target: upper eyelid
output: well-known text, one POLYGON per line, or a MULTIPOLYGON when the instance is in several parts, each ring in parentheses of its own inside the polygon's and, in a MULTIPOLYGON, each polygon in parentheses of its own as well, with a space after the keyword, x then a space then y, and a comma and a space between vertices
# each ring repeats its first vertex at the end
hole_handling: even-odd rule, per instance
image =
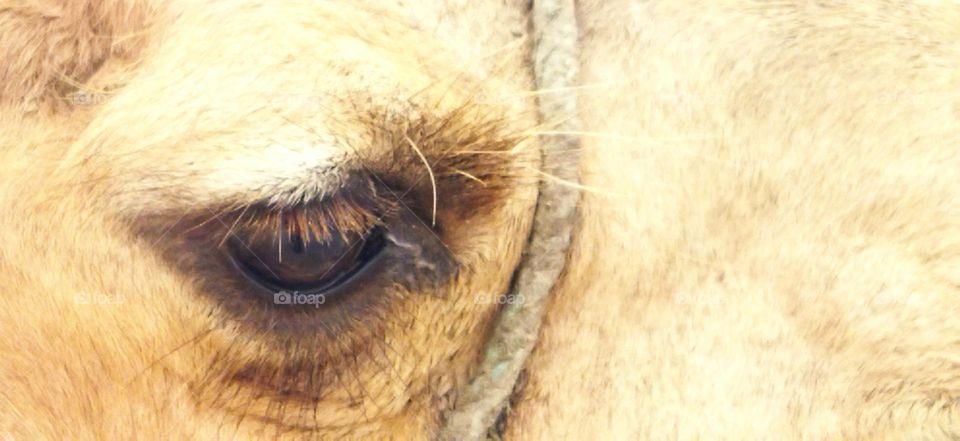
MULTIPOLYGON (((121 212, 133 216, 163 212, 187 212, 196 207, 239 207, 261 203, 279 206, 290 205, 335 191, 342 184, 343 174, 358 170, 371 173, 393 186, 398 195, 419 186, 425 188, 431 184, 422 160, 409 145, 408 138, 420 149, 436 175, 440 195, 445 197, 441 208, 450 206, 451 196, 458 201, 463 216, 484 211, 484 207, 499 200, 496 193, 509 190, 515 176, 522 175, 517 170, 531 165, 516 147, 526 142, 531 135, 517 131, 515 125, 487 105, 469 103, 440 114, 410 110, 401 113, 375 109, 352 109, 354 119, 369 133, 361 139, 372 142, 371 149, 344 141, 341 148, 318 143, 309 129, 296 129, 297 136, 285 136, 288 142, 264 142, 262 147, 229 147, 229 143, 240 140, 231 134, 219 141, 226 156, 213 155, 214 161, 197 161, 194 156, 176 154, 178 162, 152 161, 164 168, 127 174, 148 177, 136 182, 117 182, 118 194, 127 195, 112 205, 121 212)), ((144 167, 138 162, 132 165, 121 164, 120 168, 144 167)))
POLYGON ((347 235, 352 234, 360 234, 381 223, 383 218, 393 215, 402 203, 382 195, 385 191, 376 189, 368 179, 360 175, 351 175, 344 180, 344 184, 335 191, 316 199, 279 204, 264 200, 243 207, 237 216, 238 222, 254 230, 260 231, 283 227, 289 232, 293 228, 322 240, 333 234, 347 235))

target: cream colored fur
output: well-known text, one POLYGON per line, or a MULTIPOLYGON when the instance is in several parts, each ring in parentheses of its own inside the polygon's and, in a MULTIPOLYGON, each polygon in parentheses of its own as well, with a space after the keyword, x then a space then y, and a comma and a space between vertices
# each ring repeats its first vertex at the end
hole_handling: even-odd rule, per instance
POLYGON ((547 314, 545 328, 527 368, 529 380, 508 422, 509 439, 728 439, 732 440, 911 439, 956 439, 960 434, 960 101, 960 4, 948 1, 587 1, 578 2, 582 49, 580 112, 583 123, 583 183, 597 191, 585 193, 573 254, 547 314))
MULTIPOLYGON (((532 221, 536 173, 534 133, 549 132, 564 121, 534 121, 534 102, 534 89, 527 10, 522 2, 314 2, 310 1, 118 1, 0 2, 0 366, 0 439, 37 439, 428 438, 436 435, 475 363, 495 311, 495 295, 506 291, 532 221), (467 222, 447 214, 444 225, 465 271, 443 295, 406 295, 379 319, 382 328, 353 327, 342 341, 365 343, 351 349, 323 348, 332 372, 321 398, 309 406, 261 397, 228 381, 244 363, 283 361, 271 341, 228 320, 197 279, 163 258, 164 230, 138 236, 156 219, 225 201, 236 205, 262 199, 282 202, 322 195, 339 184, 338 168, 385 158, 398 146, 370 143, 369 120, 350 117, 367 108, 388 108, 409 120, 479 102, 484 110, 462 123, 475 126, 495 112, 503 129, 520 136, 506 163, 523 165, 521 175, 490 209, 467 222), (223 397, 248 411, 230 412, 215 404, 223 397)), ((579 106, 583 191, 573 249, 505 423, 507 439, 948 439, 960 437, 960 28, 960 4, 950 1, 587 0, 576 3, 580 38, 579 106)), ((439 194, 441 211, 458 193, 439 194)))
MULTIPOLYGON (((0 439, 264 439, 419 438, 438 431, 443 414, 478 355, 500 294, 506 290, 529 229, 536 188, 536 142, 529 132, 535 125, 525 17, 520 4, 351 5, 308 1, 183 1, 130 3, 33 2, 0 6, 0 77, 4 80, 0 105, 0 239, 0 360, 0 439), (392 171, 383 178, 401 179, 424 171, 410 144, 384 142, 390 136, 419 141, 444 130, 450 144, 421 149, 494 151, 466 156, 460 163, 476 192, 497 192, 474 213, 448 212, 468 196, 457 185, 439 186, 437 213, 445 243, 460 264, 458 278, 432 292, 410 292, 384 285, 382 295, 395 299, 321 343, 311 332, 285 339, 242 325, 216 300, 224 284, 200 266, 178 267, 178 259, 210 244, 168 248, 186 232, 177 223, 193 215, 216 227, 221 208, 261 201, 288 203, 336 192, 345 168, 388 167, 410 157, 417 168, 392 171), (258 382, 286 382, 297 369, 312 396, 298 399, 258 382), (311 353, 297 368, 286 364, 290 353, 311 353), (133 39, 140 45, 124 51, 121 43, 133 39), (509 144, 489 138, 511 136, 509 144)), ((414 181, 429 194, 433 178, 414 181)))

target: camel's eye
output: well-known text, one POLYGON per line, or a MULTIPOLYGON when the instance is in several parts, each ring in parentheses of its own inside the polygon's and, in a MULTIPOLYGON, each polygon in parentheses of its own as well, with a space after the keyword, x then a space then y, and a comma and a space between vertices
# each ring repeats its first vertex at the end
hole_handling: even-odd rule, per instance
POLYGON ((227 253, 237 270, 251 282, 269 293, 285 291, 313 294, 326 294, 336 288, 349 282, 355 274, 362 270, 379 255, 384 246, 383 230, 376 227, 368 229, 362 233, 326 234, 319 228, 310 224, 315 220, 303 219, 301 224, 289 225, 298 214, 283 213, 279 215, 279 227, 274 231, 258 231, 248 237, 232 236, 227 247, 227 253))
POLYGON ((459 264, 454 253, 441 239, 439 222, 435 230, 420 216, 416 200, 401 197, 408 191, 400 192, 365 175, 348 175, 340 186, 316 198, 267 199, 245 205, 205 207, 186 215, 174 213, 143 224, 143 234, 149 234, 150 243, 163 244, 163 256, 198 284, 197 292, 208 296, 216 305, 218 312, 234 318, 248 330, 298 338, 321 331, 330 333, 331 338, 361 320, 368 324, 383 311, 414 293, 442 293, 459 272, 459 264))

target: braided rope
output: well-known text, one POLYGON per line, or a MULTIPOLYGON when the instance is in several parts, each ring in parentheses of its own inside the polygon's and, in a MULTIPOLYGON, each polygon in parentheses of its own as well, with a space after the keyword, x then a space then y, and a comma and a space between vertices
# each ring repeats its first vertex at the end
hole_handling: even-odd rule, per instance
MULTIPOLYGON (((465 388, 459 392, 454 408, 448 415, 439 438, 445 440, 481 440, 491 433, 496 434, 497 419, 505 410, 526 361, 534 346, 542 320, 547 299, 565 264, 579 199, 576 189, 557 180, 541 180, 533 226, 523 258, 514 275, 510 298, 523 298, 523 302, 505 304, 498 317, 476 374, 465 388)), ((537 94, 540 120, 545 122, 564 121, 556 126, 557 132, 570 133, 577 130, 575 86, 577 78, 577 33, 573 0, 533 0, 532 21, 535 40, 533 59, 537 90, 549 92, 537 94)), ((542 138, 542 167, 544 172, 570 183, 578 183, 578 139, 567 135, 549 135, 542 138)))

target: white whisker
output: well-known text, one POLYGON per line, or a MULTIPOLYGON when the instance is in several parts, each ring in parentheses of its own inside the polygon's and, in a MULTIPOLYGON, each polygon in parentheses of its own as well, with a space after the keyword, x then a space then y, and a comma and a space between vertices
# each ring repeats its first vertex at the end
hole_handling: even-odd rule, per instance
POLYGON ((436 226, 437 199, 438 200, 436 180, 432 168, 423 153, 416 145, 411 138, 405 135, 405 139, 414 150, 426 167, 428 173, 431 181, 433 202, 432 207, 431 222, 431 226, 436 226))

